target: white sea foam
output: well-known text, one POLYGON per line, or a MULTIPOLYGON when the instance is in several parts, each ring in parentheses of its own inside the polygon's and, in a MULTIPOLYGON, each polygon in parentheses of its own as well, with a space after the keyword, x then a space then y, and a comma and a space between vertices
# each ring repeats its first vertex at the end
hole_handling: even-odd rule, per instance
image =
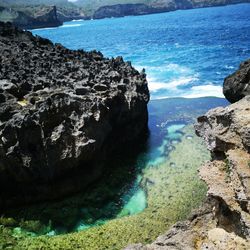
POLYGON ((83 19, 76 19, 72 20, 72 22, 77 22, 86 21, 83 19))
MULTIPOLYGON (((193 71, 190 68, 173 63, 168 63, 160 66, 156 66, 138 65, 134 64, 133 66, 139 71, 143 69, 144 68, 146 69, 146 73, 155 72, 155 71, 160 72, 172 72, 181 74, 184 73, 189 73, 193 71)), ((156 61, 155 59, 154 61, 156 61)))
POLYGON ((150 71, 166 72, 170 72, 185 73, 192 72, 190 71, 192 70, 187 67, 183 66, 173 63, 168 63, 170 64, 166 64, 159 66, 152 66, 146 67, 146 71, 148 69, 150 71))
POLYGON ((167 96, 151 97, 151 100, 157 99, 161 99, 178 97, 191 98, 208 97, 208 96, 224 98, 223 92, 222 90, 222 86, 215 85, 211 84, 207 84, 207 85, 194 86, 189 89, 185 89, 187 90, 181 92, 171 93, 171 95, 167 96))
POLYGON ((222 86, 215 85, 211 84, 209 84, 205 85, 195 86, 191 87, 191 88, 186 95, 182 95, 182 97, 191 98, 195 98, 209 96, 220 97, 224 97, 222 89, 222 86))
POLYGON ((49 30, 56 29, 59 27, 49 27, 45 28, 40 28, 29 30, 33 32, 34 31, 45 30, 49 30))
POLYGON ((158 82, 154 81, 148 77, 147 80, 148 78, 148 87, 151 92, 154 92, 160 89, 166 89, 167 87, 166 88, 166 83, 162 82, 158 82))
POLYGON ((147 77, 149 90, 152 94, 150 99, 160 99, 174 97, 196 98, 201 97, 210 96, 219 97, 223 97, 222 87, 209 82, 205 83, 202 85, 197 85, 198 81, 200 81, 199 74, 192 74, 192 70, 187 67, 178 65, 179 64, 170 63, 170 64, 159 66, 136 66, 137 70, 142 70, 142 68, 146 68, 146 73, 148 73, 147 77), (154 71, 163 72, 174 72, 181 76, 171 81, 158 81, 156 78, 152 77, 154 71), (195 85, 189 88, 181 89, 178 87, 182 86, 186 86, 190 84, 195 85), (167 95, 160 95, 160 90, 164 93, 167 89, 167 95))
POLYGON ((60 27, 61 28, 75 27, 81 26, 84 24, 67 24, 60 27))
POLYGON ((175 71, 180 73, 184 73, 191 72, 191 69, 187 67, 179 65, 180 64, 171 63, 167 65, 166 65, 165 69, 169 71, 175 71))
POLYGON ((158 82, 156 81, 152 78, 148 77, 148 83, 149 89, 151 92, 155 92, 161 89, 164 89, 173 91, 177 90, 177 87, 180 86, 186 85, 192 82, 199 80, 196 76, 192 77, 181 77, 178 79, 168 82, 158 82))
POLYGON ((228 69, 234 69, 235 67, 230 65, 226 65, 225 68, 228 69))

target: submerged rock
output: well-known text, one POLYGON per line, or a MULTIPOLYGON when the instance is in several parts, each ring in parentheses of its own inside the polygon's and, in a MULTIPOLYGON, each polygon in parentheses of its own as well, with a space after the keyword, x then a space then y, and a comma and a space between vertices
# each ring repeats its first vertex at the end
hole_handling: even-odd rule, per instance
POLYGON ((104 162, 116 149, 120 149, 130 143, 138 142, 146 136, 148 115, 147 106, 149 95, 145 73, 140 73, 120 57, 113 59, 104 58, 100 52, 85 52, 81 50, 74 51, 66 48, 59 44, 54 45, 51 41, 33 35, 29 32, 24 32, 8 24, 0 23, 0 170, 0 203, 2 207, 18 203, 24 203, 44 199, 53 199, 77 190, 81 186, 86 186, 98 178, 103 171, 104 162), (121 91, 120 84, 124 84, 121 91))
POLYGON ((247 95, 250 95, 250 60, 244 61, 246 62, 241 63, 239 70, 238 70, 234 73, 226 78, 224 82, 223 88, 223 92, 226 98, 232 103, 238 101, 247 95))

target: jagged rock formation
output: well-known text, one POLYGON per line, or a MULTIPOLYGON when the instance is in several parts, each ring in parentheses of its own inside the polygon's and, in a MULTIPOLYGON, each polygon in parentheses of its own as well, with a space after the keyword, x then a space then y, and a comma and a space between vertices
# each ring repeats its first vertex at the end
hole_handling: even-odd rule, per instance
POLYGON ((49 40, 34 36, 29 32, 20 31, 9 24, 0 23, 0 177, 0 206, 5 206, 21 202, 28 202, 43 199, 53 199, 77 190, 81 186, 86 186, 101 175, 104 161, 113 153, 116 148, 120 149, 130 143, 137 142, 146 135, 148 114, 147 109, 147 103, 149 99, 149 93, 144 72, 140 73, 133 68, 129 62, 124 62, 122 58, 110 59, 104 58, 100 52, 92 52, 88 53, 81 50, 71 51, 59 44, 54 45, 49 40))
POLYGON ((250 95, 250 60, 243 62, 240 66, 239 70, 234 73, 226 78, 224 82, 223 88, 223 92, 225 96, 230 102, 234 102, 238 101, 242 98, 247 95, 250 95))
MULTIPOLYGON (((205 115, 198 118, 198 123, 195 125, 196 133, 204 139, 212 156, 212 161, 206 163, 200 168, 199 173, 201 179, 205 181, 208 187, 207 199, 204 205, 190 216, 189 220, 178 223, 171 228, 166 234, 159 237, 155 242, 150 245, 144 246, 140 244, 130 246, 126 249, 148 250, 203 249, 218 249, 222 250, 233 249, 245 250, 250 249, 250 94, 239 101, 224 108, 216 108, 210 111, 205 115)), ((248 66, 249 61, 242 64, 240 70, 231 76, 233 83, 232 87, 237 86, 244 82, 244 74, 247 74, 244 65, 248 66)))
POLYGON ((3 22, 9 21, 13 23, 16 26, 21 28, 30 29, 49 27, 56 27, 62 25, 62 22, 58 20, 57 14, 57 10, 55 6, 44 6, 46 7, 42 7, 32 15, 30 13, 26 13, 22 11, 18 11, 14 9, 6 7, 0 7, 0 21, 5 21, 3 22))

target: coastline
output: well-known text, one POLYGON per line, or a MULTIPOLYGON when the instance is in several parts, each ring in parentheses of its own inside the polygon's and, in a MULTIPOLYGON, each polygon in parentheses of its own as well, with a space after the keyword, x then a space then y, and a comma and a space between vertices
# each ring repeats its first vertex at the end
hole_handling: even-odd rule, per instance
MULTIPOLYGON (((173 8, 175 9, 169 8, 162 8, 156 9, 158 8, 152 8, 148 13, 142 12, 144 13, 136 13, 129 15, 130 14, 125 15, 121 13, 120 15, 112 16, 111 14, 105 15, 101 17, 97 17, 97 16, 95 13, 99 10, 103 8, 111 8, 111 9, 119 5, 120 6, 124 6, 127 4, 110 5, 101 7, 95 12, 93 16, 90 17, 90 19, 97 20, 108 18, 120 18, 130 16, 141 16, 158 14, 165 13, 173 12, 178 11, 182 11, 195 9, 212 8, 228 6, 232 5, 245 4, 249 4, 250 2, 249 0, 245 0, 241 1, 238 1, 234 3, 232 2, 228 3, 214 4, 216 5, 209 4, 202 6, 193 6, 182 8, 173 8)), ((134 4, 130 4, 128 5, 132 5, 134 4)))
MULTIPOLYGON (((49 26, 46 24, 38 24, 40 25, 33 28, 32 25, 28 26, 23 26, 21 27, 27 30, 33 30, 40 29, 53 28, 60 27, 64 25, 67 22, 84 21, 99 20, 109 18, 121 18, 131 16, 142 16, 158 14, 174 12, 179 11, 185 11, 197 9, 222 7, 227 6, 243 4, 249 4, 250 2, 249 0, 244 0, 246 1, 242 1, 234 3, 230 3, 210 5, 201 6, 185 8, 169 9, 160 9, 152 10, 154 11, 148 13, 128 14, 127 15, 121 14, 117 16, 111 16, 113 15, 100 17, 95 17, 95 15, 89 16, 83 16, 75 17, 77 16, 69 17, 68 17, 66 22, 64 21, 66 20, 59 20, 62 22, 57 22, 54 24, 50 24, 49 26)), ((110 6, 105 6, 99 8, 111 8, 114 6, 112 5, 108 5, 110 6)), ((127 5, 125 4, 120 4, 123 5, 127 5)))
MULTIPOLYGON (((100 52, 94 51, 72 50, 42 38, 1 23, 1 46, 8 51, 20 51, 17 58, 14 53, 3 53, 0 57, 2 61, 0 103, 1 126, 0 151, 1 160, 0 177, 1 190, 0 205, 4 204, 13 194, 13 207, 4 206, 0 218, 0 248, 27 249, 45 248, 50 249, 119 249, 139 242, 143 244, 129 246, 127 249, 156 250, 169 249, 173 246, 180 249, 228 249, 236 245, 236 249, 249 249, 250 223, 250 154, 250 115, 249 111, 250 95, 250 60, 241 63, 239 70, 227 77, 224 82, 223 91, 227 99, 209 96, 192 98, 173 97, 148 100, 150 99, 145 70, 139 72, 121 57, 106 59, 100 52), (45 190, 50 184, 54 184, 58 180, 71 180, 56 189, 45 190), (96 167, 97 173, 89 183, 89 176, 96 167), (24 208, 16 201, 21 198, 27 202, 24 208), (78 183, 71 178, 70 171, 79 177, 78 183), (44 197, 39 197, 41 191, 35 188, 41 184, 44 197), (72 190, 80 183, 87 185, 82 188, 72 190), (30 190, 34 196, 26 196, 30 190), (167 233, 154 240, 168 229, 167 233), (202 164, 198 177, 197 171, 202 164)), ((178 91, 178 87, 185 89, 187 82, 192 89, 190 81, 173 81, 171 86, 178 91)))

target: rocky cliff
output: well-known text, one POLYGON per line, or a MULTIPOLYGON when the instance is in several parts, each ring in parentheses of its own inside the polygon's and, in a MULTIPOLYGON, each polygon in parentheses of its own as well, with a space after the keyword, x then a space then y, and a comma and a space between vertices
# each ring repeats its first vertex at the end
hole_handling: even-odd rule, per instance
POLYGON ((124 62, 122 58, 110 59, 104 58, 102 54, 94 51, 89 53, 79 50, 75 51, 69 50, 59 44, 54 45, 49 40, 34 36, 30 33, 22 31, 8 24, 0 23, 0 177, 0 206, 5 206, 45 199, 53 199, 68 194, 88 185, 101 176, 105 164, 116 149, 120 149, 135 142, 139 145, 140 140, 146 136, 148 115, 147 106, 149 95, 146 78, 144 72, 140 73, 133 68, 129 62, 124 62))
POLYGON ((100 19, 110 17, 120 17, 132 15, 140 15, 152 13, 156 13, 158 11, 157 10, 145 4, 116 4, 118 5, 105 6, 101 7, 96 11, 95 12, 93 16, 94 19, 100 19))
POLYGON ((144 246, 140 244, 131 246, 125 249, 149 250, 199 249, 216 249, 225 250, 230 249, 245 250, 250 249, 250 96, 248 92, 241 89, 247 89, 249 61, 241 64, 240 69, 225 80, 224 91, 230 96, 229 101, 243 98, 225 108, 215 108, 203 116, 199 117, 195 127, 197 134, 204 139, 212 156, 212 160, 206 163, 200 168, 199 173, 201 179, 205 181, 208 187, 207 199, 204 205, 190 216, 189 220, 177 223, 166 234, 159 237, 155 242, 150 245, 144 246), (245 87, 241 88, 245 83, 245 87), (237 93, 235 97, 233 93, 237 93))
POLYGON ((16 10, 12 8, 6 7, 0 7, 0 21, 7 22, 11 22, 16 26, 21 28, 30 29, 49 27, 56 27, 62 25, 62 22, 58 20, 57 14, 57 10, 55 6, 42 6, 32 14, 28 12, 16 10))
POLYGON ((97 9, 94 13, 93 18, 96 19, 106 18, 113 17, 120 17, 132 15, 137 15, 150 14, 166 12, 183 9, 188 9, 208 7, 221 6, 230 4, 234 4, 246 2, 250 2, 249 0, 191 0, 153 0, 151 1, 139 1, 142 3, 127 4, 129 3, 122 4, 121 0, 121 4, 107 5, 101 7, 97 9))

